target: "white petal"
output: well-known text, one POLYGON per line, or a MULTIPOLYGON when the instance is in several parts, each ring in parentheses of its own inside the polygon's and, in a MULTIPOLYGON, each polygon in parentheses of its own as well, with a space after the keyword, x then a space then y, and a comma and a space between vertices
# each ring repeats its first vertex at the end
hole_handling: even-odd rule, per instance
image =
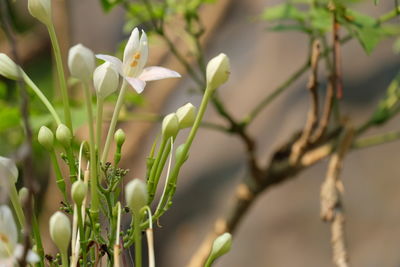
POLYGON ((18 170, 13 160, 10 159, 5 157, 0 156, 0 178, 3 179, 10 179, 11 182, 15 184, 17 182, 18 176, 18 170))
POLYGON ((8 206, 4 205, 0 205, 0 234, 6 236, 8 240, 8 247, 12 249, 16 246, 18 238, 18 233, 16 224, 11 210, 8 206))
POLYGON ((144 69, 142 73, 140 74, 138 78, 144 81, 151 81, 163 79, 168 78, 178 78, 182 76, 178 73, 172 70, 162 67, 156 66, 152 66, 144 69))
POLYGON ((138 64, 138 73, 136 74, 139 74, 144 67, 147 62, 148 58, 148 41, 146 33, 143 30, 142 33, 140 40, 139 48, 140 58, 138 64))
POLYGON ((96 57, 97 58, 103 60, 107 62, 110 62, 117 72, 121 75, 123 75, 122 68, 122 63, 120 59, 116 57, 108 55, 101 54, 97 54, 96 57))
POLYGON ((130 62, 134 53, 138 51, 139 47, 139 30, 136 28, 134 28, 127 43, 125 47, 124 52, 123 60, 124 64, 130 64, 130 62))
POLYGON ((126 80, 133 88, 138 94, 142 93, 146 85, 146 82, 140 79, 128 77, 125 77, 126 80))
MULTIPOLYGON (((37 253, 29 249, 26 257, 26 261, 29 263, 34 263, 39 262, 40 258, 37 253)), ((15 248, 13 257, 17 260, 19 260, 22 258, 23 252, 23 245, 19 244, 15 247, 15 248)))

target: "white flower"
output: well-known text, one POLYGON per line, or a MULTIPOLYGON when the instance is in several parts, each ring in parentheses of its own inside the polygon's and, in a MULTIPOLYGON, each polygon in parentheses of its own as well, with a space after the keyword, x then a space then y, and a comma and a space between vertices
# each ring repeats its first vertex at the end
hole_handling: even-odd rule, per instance
POLYGON ((0 156, 0 178, 1 180, 5 179, 9 179, 14 185, 17 181, 18 177, 18 170, 13 160, 10 159, 5 157, 0 156))
POLYGON ((105 98, 114 92, 118 89, 119 80, 119 76, 117 71, 113 67, 111 63, 107 62, 95 68, 95 70, 93 76, 93 80, 94 86, 96 90, 97 96, 103 99, 105 98))
POLYGON ((51 22, 51 1, 49 0, 29 0, 28 3, 28 9, 32 16, 36 18, 40 21, 46 25, 50 24, 51 22))
MULTIPOLYGON (((11 211, 9 207, 5 205, 1 205, 0 208, 0 266, 9 267, 13 267, 18 261, 22 256, 23 250, 23 246, 20 244, 18 244, 18 232, 16 224, 11 211)), ((27 256, 26 260, 30 263, 34 263, 40 260, 39 256, 33 251, 29 250, 27 256)))
POLYGON ((90 49, 86 47, 81 44, 78 44, 70 48, 68 56, 68 65, 71 75, 72 76, 81 80, 81 81, 88 82, 92 76, 93 72, 95 68, 95 60, 94 53, 90 49))
POLYGON ((223 84, 228 80, 230 73, 230 67, 229 58, 224 54, 222 53, 210 60, 208 64, 206 69, 207 85, 211 87, 213 89, 215 89, 223 84))
POLYGON ((181 77, 179 73, 169 69, 157 66, 148 67, 144 68, 148 58, 148 43, 147 36, 143 30, 139 39, 139 31, 136 27, 132 32, 124 51, 123 61, 113 56, 105 55, 96 55, 97 58, 110 62, 127 82, 135 89, 137 93, 141 93, 144 89, 147 81, 160 80, 160 79, 181 77))
POLYGON ((10 58, 5 54, 4 53, 0 53, 0 75, 12 80, 17 80, 18 78, 22 73, 22 69, 10 58))

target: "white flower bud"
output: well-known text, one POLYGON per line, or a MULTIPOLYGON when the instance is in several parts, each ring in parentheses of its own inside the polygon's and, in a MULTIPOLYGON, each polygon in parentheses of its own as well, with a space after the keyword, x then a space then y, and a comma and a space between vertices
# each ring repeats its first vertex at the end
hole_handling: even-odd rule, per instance
POLYGON ((87 194, 88 189, 86 184, 81 180, 76 180, 78 181, 74 182, 71 188, 71 196, 75 203, 79 206, 81 205, 83 201, 87 194))
POLYGON ((212 262, 223 255, 230 251, 232 244, 232 237, 230 233, 224 233, 216 238, 213 243, 211 252, 209 258, 210 261, 212 262))
POLYGON ((63 213, 59 211, 58 211, 52 215, 50 219, 50 222, 49 226, 50 230, 50 235, 52 240, 58 248, 62 254, 67 252, 71 237, 71 226, 69 218, 63 213))
POLYGON ((69 128, 63 124, 61 124, 57 127, 56 134, 56 138, 57 140, 62 146, 67 147, 71 144, 72 136, 72 134, 69 128))
POLYGON ((118 147, 121 147, 125 141, 126 137, 126 136, 123 130, 122 129, 118 129, 115 133, 114 135, 114 139, 118 147))
POLYGON ((176 112, 178 118, 180 130, 181 129, 187 128, 193 126, 196 116, 196 107, 194 107, 191 103, 187 103, 187 104, 179 108, 176 112))
POLYGON ((54 149, 54 135, 52 131, 47 127, 46 126, 42 126, 39 131, 38 136, 38 141, 46 150, 50 151, 54 149))
POLYGON ((95 69, 93 76, 93 81, 96 92, 98 97, 103 99, 105 98, 114 92, 118 89, 119 81, 119 75, 118 73, 113 66, 108 62, 106 62, 101 65, 95 69))
POLYGON ((28 9, 31 15, 46 25, 48 25, 52 23, 51 14, 51 0, 28 0, 28 9))
POLYGON ((175 153, 175 157, 177 162, 181 162, 183 163, 187 160, 189 155, 187 153, 183 159, 183 152, 185 148, 186 144, 185 143, 180 145, 179 145, 176 150, 175 153))
POLYGON ((19 195, 19 199, 21 203, 22 206, 25 202, 26 202, 29 196, 29 192, 28 188, 24 187, 23 187, 19 190, 18 197, 19 195))
POLYGON ((144 182, 139 179, 134 179, 127 184, 125 188, 125 193, 126 203, 127 205, 132 211, 135 215, 138 215, 140 211, 143 207, 147 205, 148 199, 148 195, 147 186, 144 182))
POLYGON ((217 56, 212 59, 211 59, 207 65, 206 71, 207 85, 212 88, 210 89, 215 89, 217 88, 226 82, 229 77, 230 73, 230 69, 229 58, 224 54, 222 53, 217 56))
POLYGON ((86 47, 81 44, 78 44, 70 48, 68 56, 68 65, 71 76, 76 78, 84 82, 89 82, 93 74, 95 67, 95 58, 94 54, 90 49, 86 47))
POLYGON ((162 135, 164 139, 167 139, 171 137, 172 136, 176 136, 179 130, 179 121, 177 115, 174 113, 172 113, 164 117, 162 124, 162 135))
POLYGON ((10 181, 14 184, 17 182, 18 178, 18 170, 13 160, 10 159, 5 157, 0 156, 0 178, 3 177, 10 179, 10 181))
POLYGON ((0 53, 0 75, 12 80, 17 80, 18 78, 22 73, 22 69, 10 58, 5 54, 4 53, 0 53))

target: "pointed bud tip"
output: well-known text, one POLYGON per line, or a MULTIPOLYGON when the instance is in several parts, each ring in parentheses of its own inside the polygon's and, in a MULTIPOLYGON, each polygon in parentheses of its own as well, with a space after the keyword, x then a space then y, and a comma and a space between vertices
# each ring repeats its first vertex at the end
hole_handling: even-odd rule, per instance
POLYGON ((222 53, 210 60, 207 66, 206 71, 207 85, 213 89, 217 88, 223 84, 228 80, 230 73, 230 67, 229 58, 223 53, 222 53))

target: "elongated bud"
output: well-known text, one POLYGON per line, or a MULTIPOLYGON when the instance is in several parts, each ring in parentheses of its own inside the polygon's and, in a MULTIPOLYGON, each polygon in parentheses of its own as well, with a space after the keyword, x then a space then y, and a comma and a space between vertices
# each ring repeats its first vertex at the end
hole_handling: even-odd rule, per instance
POLYGON ((224 54, 222 53, 210 60, 208 64, 207 65, 206 71, 207 85, 212 88, 210 89, 215 89, 222 85, 223 84, 228 80, 230 73, 230 67, 229 58, 224 54))
POLYGON ((178 146, 175 152, 175 157, 177 162, 179 162, 183 163, 187 160, 188 156, 188 154, 184 155, 183 152, 184 149, 186 144, 182 144, 178 146))
POLYGON ((127 205, 132 211, 135 215, 138 215, 141 209, 147 205, 148 199, 148 194, 147 187, 145 183, 139 179, 134 179, 128 183, 125 188, 125 192, 126 202, 127 205))
POLYGON ((83 201, 87 194, 88 189, 86 184, 81 180, 76 180, 78 181, 74 182, 71 188, 71 196, 74 202, 79 206, 81 206, 83 201))
POLYGON ((232 244, 232 237, 230 233, 224 233, 216 238, 213 243, 212 249, 208 260, 209 261, 213 262, 214 261, 218 258, 230 251, 232 244))
POLYGON ((14 184, 17 182, 18 178, 18 170, 14 161, 8 158, 0 156, 0 177, 4 177, 7 178, 14 184))
POLYGON ((70 146, 72 140, 72 136, 71 132, 69 128, 63 124, 61 124, 57 127, 56 134, 56 138, 59 143, 63 146, 66 147, 70 146))
POLYGON ((52 240, 60 251, 60 252, 65 253, 67 252, 71 237, 71 226, 69 218, 63 213, 59 211, 58 211, 52 215, 50 219, 49 229, 50 231, 50 235, 52 240))
POLYGON ((176 112, 177 118, 178 116, 179 125, 180 129, 189 128, 187 127, 192 127, 196 117, 196 107, 194 107, 191 103, 187 103, 187 104, 179 108, 176 112))
POLYGON ((18 78, 22 73, 22 69, 9 57, 5 54, 4 53, 0 53, 0 75, 12 80, 17 80, 18 78))
POLYGON ((48 25, 52 23, 51 14, 51 0, 28 0, 28 9, 31 15, 46 25, 48 25))
POLYGON ((47 127, 46 126, 42 126, 39 131, 38 136, 38 141, 46 150, 50 151, 54 149, 54 135, 52 131, 47 127))
POLYGON ((25 205, 24 204, 28 198, 29 196, 29 191, 26 187, 22 187, 19 191, 19 193, 18 194, 21 205, 25 205))
POLYGON ((103 99, 110 95, 118 89, 119 81, 119 75, 118 73, 113 66, 108 62, 106 62, 101 65, 95 69, 93 76, 93 81, 97 96, 103 99))
POLYGON ((84 82, 89 82, 93 74, 95 67, 95 58, 94 54, 90 49, 86 47, 81 44, 78 44, 70 48, 68 56, 68 64, 69 70, 72 76, 84 82))
POLYGON ((171 137, 172 136, 176 136, 179 130, 179 121, 177 115, 174 113, 172 113, 164 117, 162 124, 162 135, 164 139, 167 139, 171 137))
POLYGON ((114 139, 117 145, 117 147, 121 147, 125 141, 126 137, 126 136, 123 130, 122 129, 118 129, 115 133, 114 135, 114 139))

